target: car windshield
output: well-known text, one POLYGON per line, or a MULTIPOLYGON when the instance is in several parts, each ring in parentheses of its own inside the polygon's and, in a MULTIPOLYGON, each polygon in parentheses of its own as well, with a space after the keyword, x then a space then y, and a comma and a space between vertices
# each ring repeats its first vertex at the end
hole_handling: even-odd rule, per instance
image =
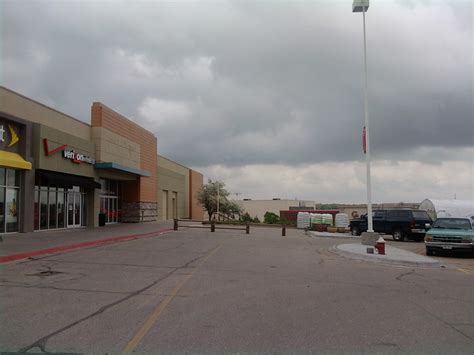
POLYGON ((426 211, 413 211, 413 217, 417 219, 430 219, 429 216, 426 211))
POLYGON ((448 219, 437 219, 433 225, 433 228, 454 229, 471 229, 471 224, 469 220, 467 219, 456 219, 452 218, 448 219))

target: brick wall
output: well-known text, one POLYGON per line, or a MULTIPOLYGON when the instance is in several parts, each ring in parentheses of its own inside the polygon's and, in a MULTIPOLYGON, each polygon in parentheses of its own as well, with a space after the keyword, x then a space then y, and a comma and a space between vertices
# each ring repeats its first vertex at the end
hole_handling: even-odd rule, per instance
POLYGON ((190 201, 189 206, 190 204, 190 209, 189 213, 191 219, 198 220, 203 220, 204 216, 204 211, 202 207, 197 200, 197 193, 202 189, 203 183, 203 175, 200 173, 191 169, 189 170, 190 178, 189 177, 190 185, 190 191, 189 195, 190 201))
POLYGON ((130 202, 157 202, 157 139, 153 134, 99 102, 94 102, 91 111, 91 123, 92 127, 102 127, 107 129, 140 145, 140 169, 151 173, 151 177, 139 177, 137 186, 130 186, 125 197, 130 202))

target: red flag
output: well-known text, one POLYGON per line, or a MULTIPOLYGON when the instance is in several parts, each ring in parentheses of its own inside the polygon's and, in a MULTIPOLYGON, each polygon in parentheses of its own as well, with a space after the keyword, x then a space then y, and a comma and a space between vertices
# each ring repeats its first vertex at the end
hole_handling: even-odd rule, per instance
POLYGON ((365 155, 367 150, 366 137, 366 128, 364 125, 362 133, 362 139, 363 151, 365 155))

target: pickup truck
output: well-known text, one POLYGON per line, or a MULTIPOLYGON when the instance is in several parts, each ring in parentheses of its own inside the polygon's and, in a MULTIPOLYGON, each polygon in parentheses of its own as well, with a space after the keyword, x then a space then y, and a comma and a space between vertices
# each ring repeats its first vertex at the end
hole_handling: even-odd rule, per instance
MULTIPOLYGON (((402 241, 406 238, 418 241, 423 241, 426 230, 426 224, 430 224, 433 222, 426 211, 419 210, 397 209, 385 209, 383 210, 377 210, 373 212, 373 228, 375 232, 393 235, 392 236, 395 241, 402 241)), ((367 231, 368 227, 367 219, 367 215, 364 215, 359 218, 350 221, 349 227, 350 227, 352 235, 359 235, 363 232, 367 231)))
POLYGON ((432 255, 437 251, 444 251, 448 250, 457 251, 465 251, 474 254, 474 230, 472 221, 468 218, 438 218, 427 232, 425 238, 426 255, 432 255))

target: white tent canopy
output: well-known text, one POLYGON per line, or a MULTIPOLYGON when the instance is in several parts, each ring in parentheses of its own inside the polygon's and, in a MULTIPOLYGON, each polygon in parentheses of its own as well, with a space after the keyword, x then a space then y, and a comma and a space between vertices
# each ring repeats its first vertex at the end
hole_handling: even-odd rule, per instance
POLYGON ((419 209, 421 210, 425 210, 430 216, 434 221, 436 218, 447 217, 465 217, 470 218, 474 220, 474 201, 460 200, 444 200, 430 199, 426 199, 421 202, 419 209))

